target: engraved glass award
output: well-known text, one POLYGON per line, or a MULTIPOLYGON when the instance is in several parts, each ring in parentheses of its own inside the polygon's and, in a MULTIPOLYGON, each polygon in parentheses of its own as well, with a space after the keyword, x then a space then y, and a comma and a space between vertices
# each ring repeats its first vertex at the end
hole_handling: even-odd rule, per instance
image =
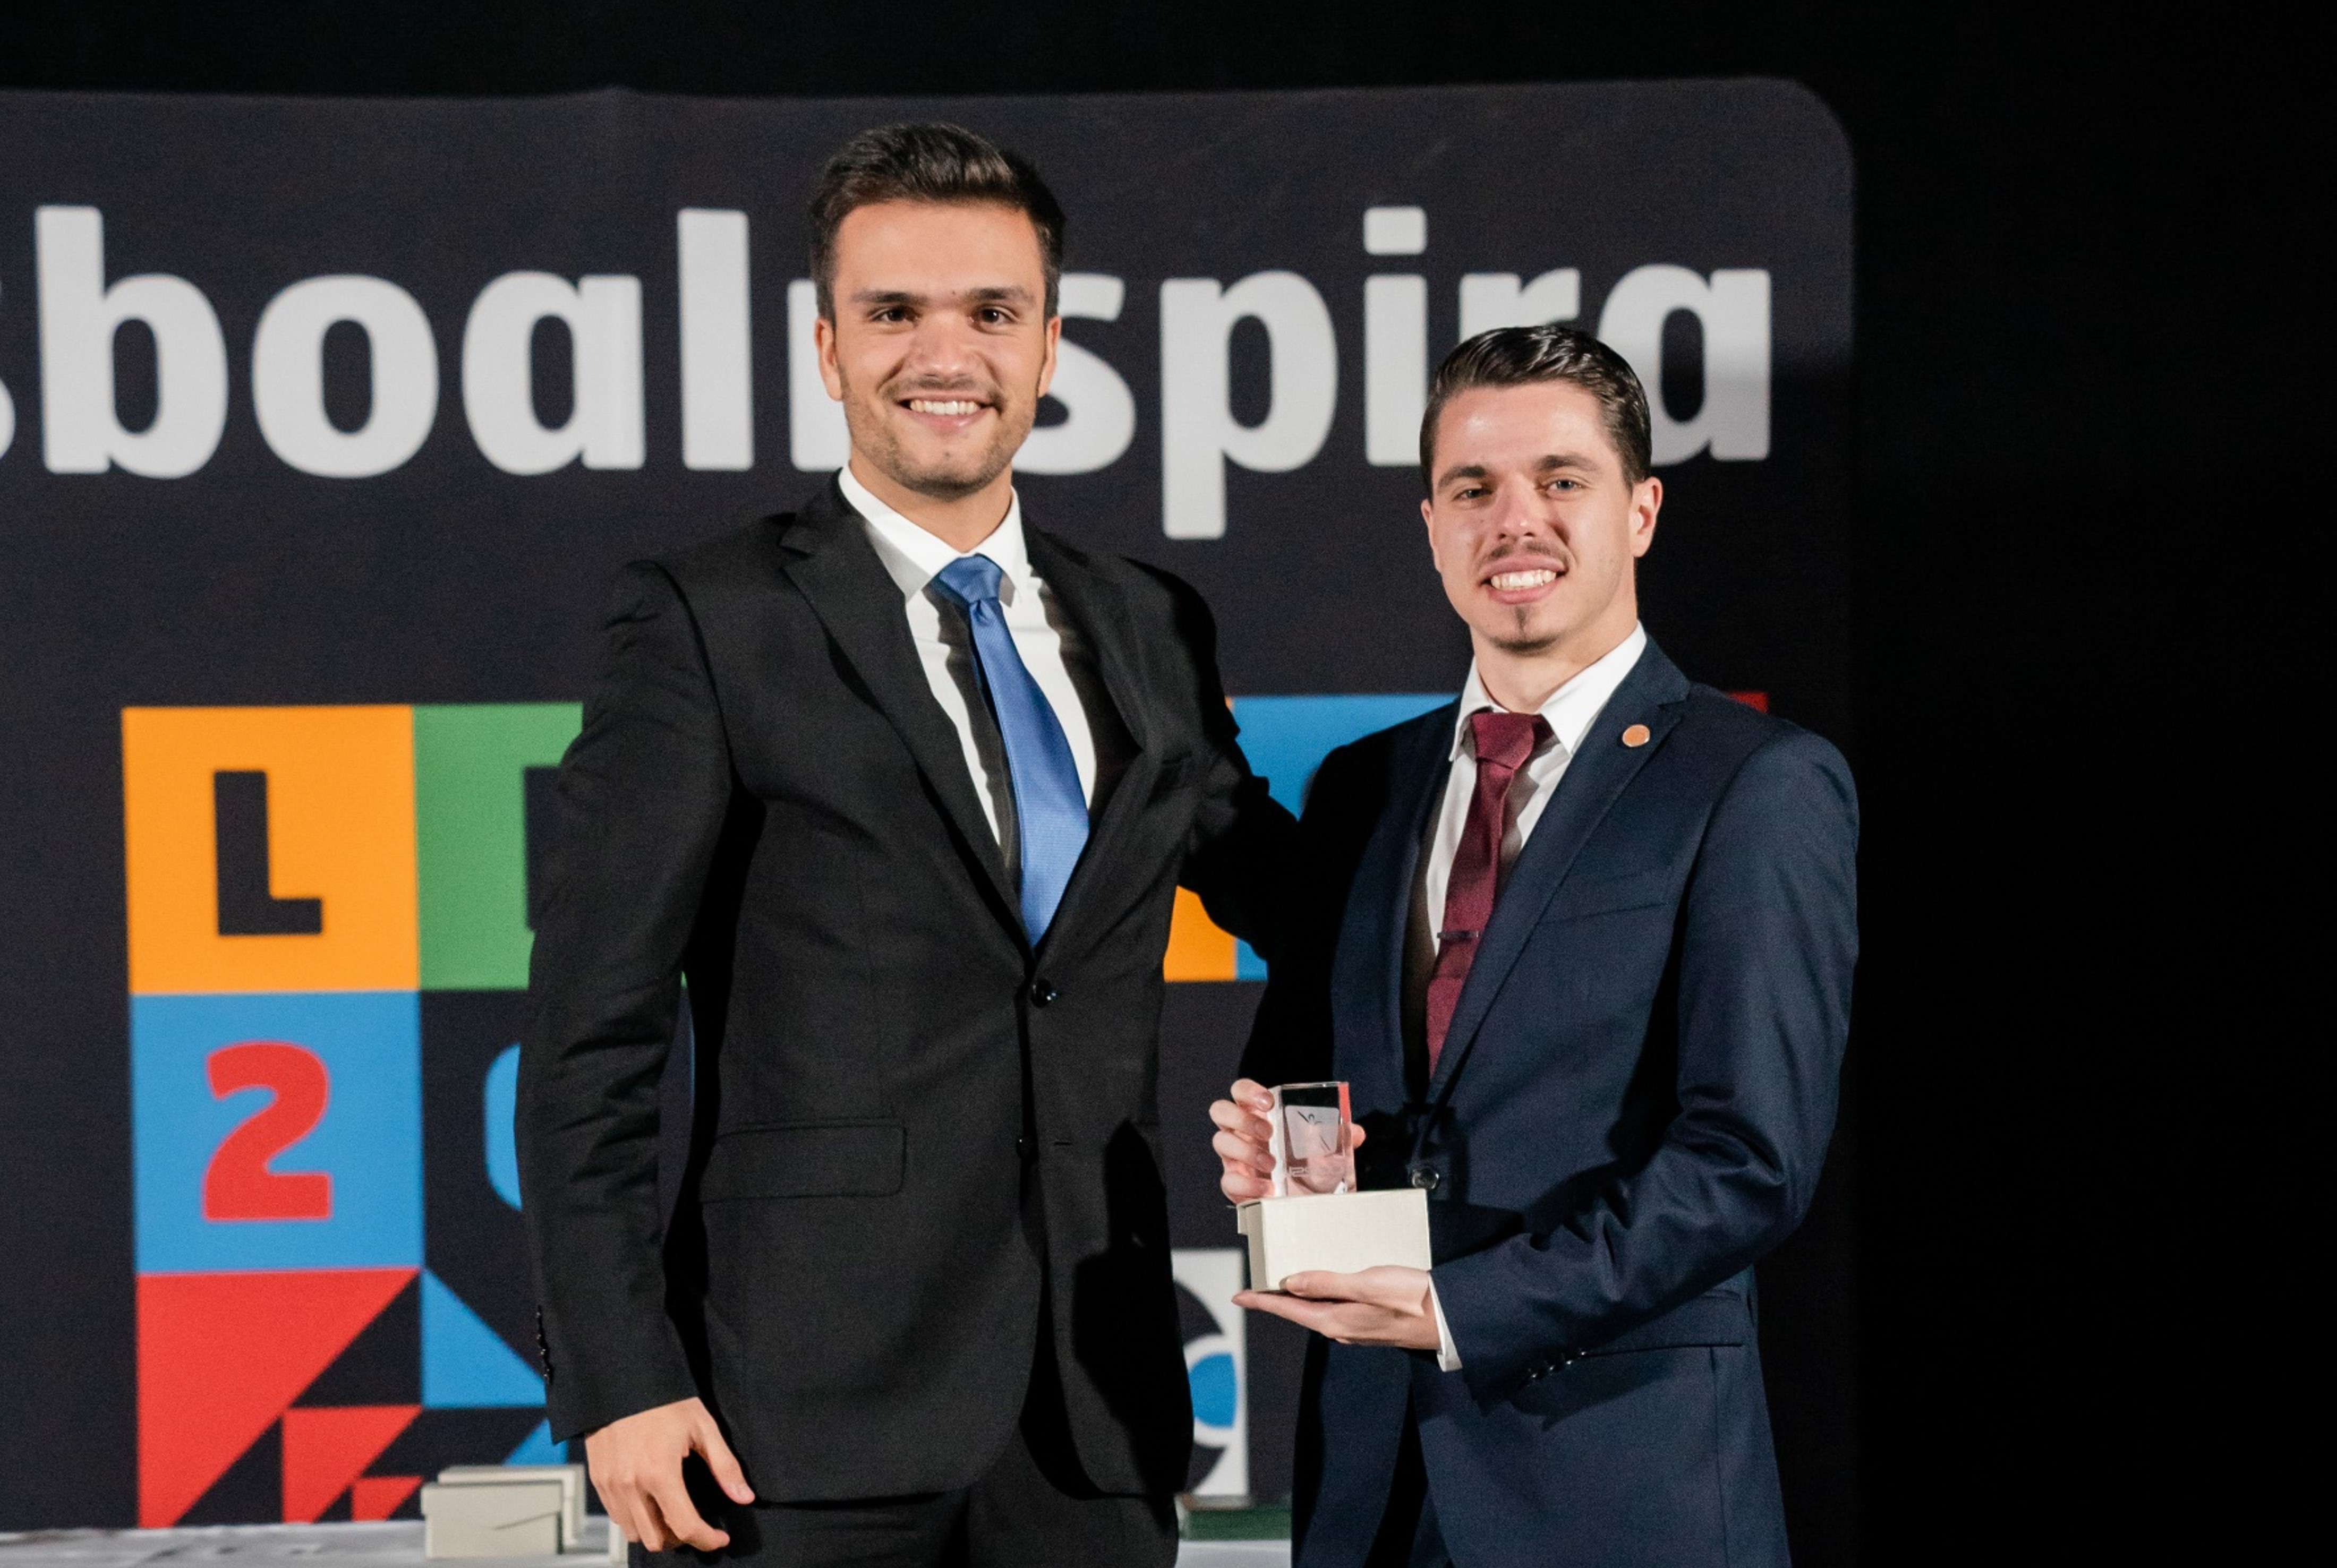
POLYGON ((1276 1195, 1346 1193, 1355 1188, 1348 1085, 1344 1081, 1286 1085, 1275 1089, 1271 1146, 1275 1160, 1274 1190, 1276 1195))

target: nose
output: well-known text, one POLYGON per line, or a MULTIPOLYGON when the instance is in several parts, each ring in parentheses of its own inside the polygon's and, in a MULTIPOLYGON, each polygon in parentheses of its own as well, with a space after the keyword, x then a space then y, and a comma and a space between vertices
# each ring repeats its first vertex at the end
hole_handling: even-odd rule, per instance
POLYGON ((1538 489, 1528 485, 1502 485, 1488 521, 1493 538, 1502 545, 1555 537, 1557 531, 1538 489))
POLYGON ((912 338, 903 369, 920 379, 944 385, 972 381, 978 363, 972 326, 953 313, 935 310, 920 319, 912 338))

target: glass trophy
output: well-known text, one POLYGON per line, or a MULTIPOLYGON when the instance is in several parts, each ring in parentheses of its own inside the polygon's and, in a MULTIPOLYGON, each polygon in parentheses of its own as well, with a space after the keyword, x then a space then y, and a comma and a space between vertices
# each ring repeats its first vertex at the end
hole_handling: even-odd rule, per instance
POLYGON ((1271 1149, 1275 1164, 1273 1182, 1276 1196, 1346 1193, 1355 1189, 1348 1084, 1345 1080, 1281 1086, 1272 1091, 1275 1104, 1271 1120, 1271 1149))
POLYGON ((1269 1146, 1273 1160, 1272 1194, 1237 1204, 1237 1230, 1247 1242, 1248 1271, 1254 1289, 1277 1292, 1293 1274, 1315 1271, 1346 1273, 1386 1265, 1429 1271, 1433 1261, 1425 1190, 1416 1186, 1358 1192, 1354 1156, 1354 1135, 1348 1083, 1337 1081, 1286 1085, 1272 1090, 1269 1146))

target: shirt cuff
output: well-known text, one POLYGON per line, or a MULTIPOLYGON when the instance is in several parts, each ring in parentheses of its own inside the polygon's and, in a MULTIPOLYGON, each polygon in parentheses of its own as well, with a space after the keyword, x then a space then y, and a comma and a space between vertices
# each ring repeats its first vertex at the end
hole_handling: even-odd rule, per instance
POLYGON ((1462 1364, 1449 1327, 1433 1279, 1429 1288, 1429 1299, 1435 1320, 1438 1337, 1437 1360, 1440 1370, 1449 1372, 1461 1370, 1462 1364))

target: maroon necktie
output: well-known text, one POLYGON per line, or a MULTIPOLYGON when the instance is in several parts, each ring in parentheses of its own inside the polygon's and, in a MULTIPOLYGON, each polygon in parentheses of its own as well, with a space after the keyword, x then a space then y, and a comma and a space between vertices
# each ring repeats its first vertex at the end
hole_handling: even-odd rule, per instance
POLYGON ((1425 1027, 1429 1069, 1433 1074, 1465 980, 1497 899, 1501 845, 1506 824, 1506 798, 1515 773, 1552 733, 1542 716, 1486 709, 1470 716, 1477 765, 1474 794, 1449 874, 1438 952, 1426 993, 1425 1027))

